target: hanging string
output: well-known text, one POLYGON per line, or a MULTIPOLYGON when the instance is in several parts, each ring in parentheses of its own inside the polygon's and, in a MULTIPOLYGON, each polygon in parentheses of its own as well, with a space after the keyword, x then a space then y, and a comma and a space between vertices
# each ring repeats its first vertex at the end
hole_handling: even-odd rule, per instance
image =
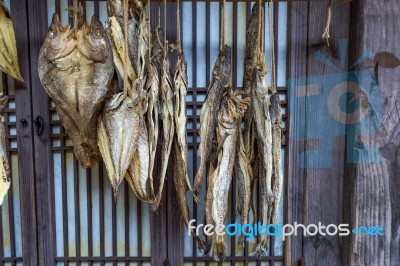
POLYGON ((128 4, 128 0, 124 0, 124 6, 123 10, 124 14, 124 33, 125 31, 124 38, 124 84, 123 89, 124 97, 126 97, 128 93, 128 56, 129 58, 128 49, 128 33, 129 35, 128 26, 128 13, 129 9, 128 4))
POLYGON ((225 0, 223 0, 221 6, 222 4, 220 12, 221 13, 220 18, 220 50, 222 50, 225 44, 225 0))
POLYGON ((268 11, 269 22, 270 42, 271 47, 270 51, 271 63, 271 91, 272 93, 276 93, 276 73, 275 54, 275 41, 274 22, 273 4, 272 0, 271 1, 271 5, 269 5, 269 13, 268 11))
POLYGON ((161 0, 160 0, 158 4, 158 29, 161 29, 161 0))
POLYGON ((148 0, 147 4, 148 8, 148 18, 147 16, 148 22, 148 28, 149 32, 148 39, 148 43, 149 49, 148 54, 149 58, 149 62, 151 62, 152 47, 152 43, 151 38, 152 38, 151 29, 151 19, 150 21, 151 14, 151 4, 150 0, 148 0))
POLYGON ((327 18, 325 29, 322 36, 323 41, 327 44, 328 48, 329 47, 330 29, 331 20, 332 16, 332 5, 331 0, 328 0, 327 18))
POLYGON ((168 51, 168 47, 166 35, 167 35, 167 30, 166 17, 167 17, 166 13, 167 5, 166 0, 164 0, 164 39, 165 51, 168 51))
POLYGON ((176 13, 177 17, 177 46, 178 52, 179 54, 182 50, 181 39, 181 29, 180 8, 180 4, 179 0, 177 0, 177 9, 176 13))

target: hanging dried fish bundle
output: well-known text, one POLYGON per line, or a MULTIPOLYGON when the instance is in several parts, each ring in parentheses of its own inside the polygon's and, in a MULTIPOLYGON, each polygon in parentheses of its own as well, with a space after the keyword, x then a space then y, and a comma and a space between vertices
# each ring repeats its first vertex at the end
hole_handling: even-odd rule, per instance
MULTIPOLYGON (((6 140, 6 130, 2 121, 0 121, 0 206, 2 205, 4 198, 7 193, 9 189, 11 184, 10 171, 8 159, 6 140)), ((0 113, 3 113, 8 101, 8 97, 7 96, 3 96, 3 93, 0 93, 0 113)))
POLYGON ((101 112, 104 102, 109 95, 111 89, 110 84, 114 73, 111 48, 102 24, 93 16, 90 25, 82 23, 80 28, 72 29, 70 25, 62 26, 58 15, 54 14, 48 33, 39 55, 39 76, 45 90, 55 103, 57 112, 73 144, 75 153, 83 168, 89 168, 99 161, 101 157, 97 144, 97 117, 101 112))
POLYGON ((201 188, 203 176, 209 158, 212 152, 214 140, 216 136, 217 116, 217 112, 219 108, 223 94, 227 91, 226 85, 229 80, 231 69, 231 48, 226 44, 220 52, 212 73, 213 77, 207 91, 206 99, 202 107, 200 117, 200 128, 199 133, 201 140, 198 151, 198 154, 200 158, 200 165, 196 175, 193 190, 199 192, 201 188))
MULTIPOLYGON (((231 92, 225 95, 221 104, 218 114, 217 141, 218 145, 217 154, 217 166, 212 175, 212 211, 213 223, 217 225, 225 223, 226 217, 228 211, 229 203, 228 195, 233 173, 233 169, 235 161, 236 152, 235 152, 238 134, 240 127, 240 119, 244 115, 250 100, 248 97, 242 100, 237 97, 238 91, 235 92, 231 92)), ((217 261, 225 259, 226 251, 223 235, 217 235, 215 238, 214 249, 214 259, 217 261)))
POLYGON ((24 82, 20 72, 17 54, 16 42, 13 24, 10 12, 3 2, 4 1, 0 1, 0 63, 0 70, 21 82, 24 82))
POLYGON ((138 82, 135 90, 131 90, 126 97, 123 92, 114 95, 106 101, 103 109, 103 113, 98 120, 98 143, 114 192, 115 197, 119 186, 124 179, 134 154, 140 134, 140 126, 144 119, 144 114, 147 107, 147 102, 146 93, 142 88, 142 84, 138 82))

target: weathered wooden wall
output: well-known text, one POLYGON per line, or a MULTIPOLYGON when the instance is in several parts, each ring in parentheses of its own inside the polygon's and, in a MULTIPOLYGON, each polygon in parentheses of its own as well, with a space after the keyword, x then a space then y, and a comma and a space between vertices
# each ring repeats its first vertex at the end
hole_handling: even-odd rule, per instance
MULTIPOLYGON (((366 51, 370 51, 374 60, 367 60, 361 68, 368 68, 375 71, 375 75, 378 86, 378 99, 374 99, 380 104, 380 110, 376 110, 380 121, 380 130, 374 134, 365 134, 361 138, 356 135, 351 137, 358 140, 357 148, 372 146, 379 151, 379 162, 347 165, 345 179, 346 192, 345 205, 348 210, 344 216, 354 228, 361 225, 370 226, 380 226, 384 228, 384 237, 362 237, 352 236, 344 247, 343 265, 400 265, 400 66, 400 48, 399 44, 400 36, 400 4, 398 0, 359 0, 352 3, 351 24, 352 37, 350 43, 353 60, 366 51)), ((373 152, 360 149, 364 154, 363 161, 375 160, 373 152)))

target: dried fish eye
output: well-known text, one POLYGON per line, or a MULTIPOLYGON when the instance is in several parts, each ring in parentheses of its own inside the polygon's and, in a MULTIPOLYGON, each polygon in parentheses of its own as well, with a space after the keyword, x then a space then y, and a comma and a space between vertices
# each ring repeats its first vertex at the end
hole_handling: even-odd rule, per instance
POLYGON ((94 33, 95 38, 102 38, 103 36, 102 32, 100 28, 97 28, 94 33))
POLYGON ((54 32, 52 29, 51 31, 49 31, 48 35, 50 36, 48 37, 52 37, 50 38, 54 37, 54 32))

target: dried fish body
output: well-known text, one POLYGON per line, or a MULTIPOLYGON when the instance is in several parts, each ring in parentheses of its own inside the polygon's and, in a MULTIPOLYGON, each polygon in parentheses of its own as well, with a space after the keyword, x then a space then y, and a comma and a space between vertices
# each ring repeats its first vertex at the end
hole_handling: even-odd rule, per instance
MULTIPOLYGON (((121 77, 124 77, 124 66, 127 65, 128 74, 129 82, 129 87, 133 86, 134 81, 137 79, 137 74, 132 65, 131 59, 129 57, 125 59, 125 48, 124 39, 123 26, 122 28, 115 17, 109 17, 107 28, 108 37, 109 37, 112 49, 114 63, 121 77)), ((131 45, 127 45, 130 47, 131 47, 131 45)), ((133 38, 136 36, 132 36, 133 38)))
POLYGON ((217 118, 217 114, 223 95, 227 90, 225 86, 229 81, 231 69, 231 48, 225 45, 221 51, 216 62, 212 73, 213 75, 211 83, 207 91, 207 94, 205 102, 202 107, 200 117, 200 127, 199 134, 201 139, 198 151, 198 154, 200 158, 200 164, 195 178, 193 190, 199 192, 202 182, 203 174, 205 170, 208 159, 210 155, 216 134, 217 118))
POLYGON ((146 82, 146 78, 147 64, 149 58, 150 46, 151 44, 148 42, 151 40, 151 36, 150 19, 147 12, 143 11, 141 15, 139 23, 138 38, 137 48, 138 52, 135 65, 137 68, 136 70, 139 78, 146 82))
POLYGON ((148 94, 148 107, 146 115, 146 122, 148 130, 148 139, 150 156, 149 159, 148 175, 150 180, 150 187, 151 195, 154 196, 153 177, 154 164, 155 160, 158 141, 159 131, 159 116, 160 108, 159 95, 160 83, 157 69, 153 62, 148 63, 148 68, 146 90, 148 94))
MULTIPOLYGON (((234 174, 236 179, 238 190, 238 199, 237 210, 240 217, 240 223, 243 225, 248 223, 248 214, 250 209, 251 203, 252 184, 253 176, 251 165, 246 154, 243 139, 243 134, 239 128, 239 133, 236 154, 236 162, 234 165, 234 174)), ((240 235, 238 243, 239 245, 244 246, 245 235, 240 235)))
MULTIPOLYGON (((213 175, 214 184, 212 192, 213 193, 212 214, 213 220, 215 225, 224 224, 226 219, 229 203, 228 195, 232 177, 236 153, 236 148, 238 133, 240 126, 239 122, 247 107, 246 103, 244 103, 250 99, 241 100, 237 99, 235 93, 226 95, 221 105, 218 115, 217 140, 218 144, 218 163, 213 175)), ((226 250, 224 242, 224 236, 217 235, 215 244, 214 245, 214 259, 217 261, 225 259, 226 254, 226 250)))
MULTIPOLYGON (((9 189, 11 184, 10 171, 8 159, 6 140, 6 130, 4 126, 3 122, 0 121, 0 206, 2 205, 4 198, 7 193, 9 189)), ((7 96, 3 96, 3 93, 0 93, 0 113, 2 113, 6 106, 8 101, 8 97, 7 96)))
MULTIPOLYGON (((261 202, 261 209, 263 225, 267 224, 266 215, 267 211, 266 211, 272 202, 273 197, 271 183, 272 185, 272 129, 271 118, 269 110, 270 102, 267 88, 265 85, 265 81, 264 76, 260 70, 256 68, 253 73, 252 88, 252 105, 257 136, 260 161, 260 170, 261 175, 259 175, 260 180, 261 202)), ((260 252, 261 242, 255 247, 255 251, 260 252)))
MULTIPOLYGON (((187 128, 186 105, 186 99, 188 88, 187 67, 187 63, 183 53, 179 53, 177 63, 177 67, 174 76, 174 90, 175 88, 174 96, 174 107, 175 105, 174 119, 176 135, 177 136, 176 140, 178 144, 179 152, 175 155, 181 157, 181 162, 180 166, 182 169, 178 172, 183 174, 182 179, 186 181, 187 185, 187 189, 192 192, 192 188, 190 182, 187 167, 187 128)), ((196 202, 197 200, 196 196, 195 198, 196 202)))
POLYGON ((170 75, 169 68, 170 64, 166 54, 164 54, 162 69, 162 73, 160 82, 161 102, 161 107, 162 129, 163 134, 161 156, 161 167, 159 179, 160 180, 159 189, 154 203, 151 208, 154 210, 158 209, 161 200, 164 183, 171 150, 172 146, 173 138, 175 130, 174 125, 174 117, 173 94, 173 86, 172 79, 170 75))
POLYGON ((57 112, 63 124, 73 143, 75 153, 83 168, 89 168, 99 161, 101 157, 97 144, 97 117, 101 112, 104 102, 109 95, 111 89, 110 85, 114 72, 111 48, 105 32, 101 23, 93 17, 89 26, 85 22, 80 29, 71 29, 70 24, 62 28, 58 15, 55 14, 39 56, 39 76, 45 90, 55 103, 57 112))
POLYGON ((279 95, 275 92, 270 98, 270 113, 272 125, 272 165, 273 169, 272 184, 272 195, 269 212, 269 223, 273 224, 277 224, 278 220, 278 210, 282 192, 283 177, 281 169, 281 133, 282 119, 280 101, 279 95))
POLYGON ((149 146, 149 141, 147 128, 143 117, 141 120, 139 128, 139 134, 135 151, 131 162, 129 166, 128 172, 125 177, 128 183, 138 199, 144 202, 153 203, 154 201, 154 197, 149 197, 147 191, 147 184, 149 180, 150 151, 149 146))
POLYGON ((127 172, 137 146, 138 139, 140 134, 140 126, 147 104, 146 92, 142 89, 142 85, 139 81, 136 87, 136 91, 127 96, 122 92, 112 96, 105 104, 102 115, 98 118, 98 136, 99 146, 115 195, 117 194, 119 186, 122 182, 127 172))
POLYGON ((20 82, 24 82, 20 72, 17 54, 16 42, 13 24, 10 12, 3 2, 0 1, 0 59, 0 70, 5 73, 11 76, 20 82))

